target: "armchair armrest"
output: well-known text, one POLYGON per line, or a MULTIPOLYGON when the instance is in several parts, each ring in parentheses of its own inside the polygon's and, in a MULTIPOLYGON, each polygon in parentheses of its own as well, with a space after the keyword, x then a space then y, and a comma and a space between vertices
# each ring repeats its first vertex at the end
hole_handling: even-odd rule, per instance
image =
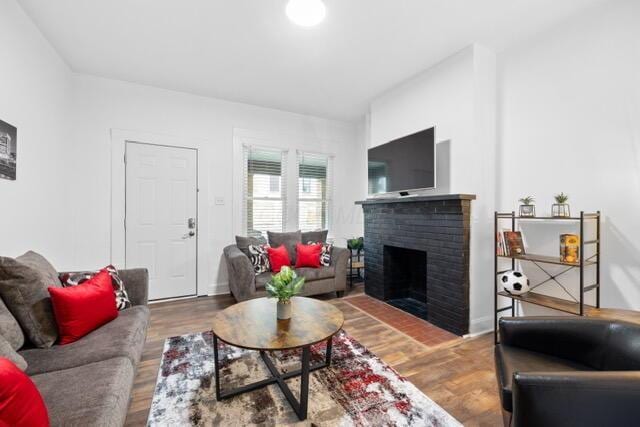
POLYGON ((256 292, 255 275, 253 267, 248 257, 235 245, 231 245, 224 248, 224 253, 227 266, 229 286, 232 293, 237 301, 243 301, 251 298, 256 292))
POLYGON ((129 269, 119 270, 118 273, 124 284, 125 289, 133 306, 144 305, 148 305, 148 293, 149 279, 148 270, 145 268, 136 268, 134 269, 129 269))
POLYGON ((607 371, 605 372, 591 372, 515 373, 513 381, 513 427, 553 425, 571 426, 636 425, 640 419, 640 371, 607 371))
POLYGON ((595 369, 601 370, 611 325, 611 320, 586 318, 582 317, 554 316, 556 317, 535 317, 501 318, 499 324, 500 344, 506 345, 555 356, 582 363, 595 369))
POLYGON ((335 290, 340 292, 346 290, 346 277, 349 257, 351 251, 345 248, 337 247, 333 247, 331 253, 331 266, 335 266, 335 276, 336 288, 335 290))

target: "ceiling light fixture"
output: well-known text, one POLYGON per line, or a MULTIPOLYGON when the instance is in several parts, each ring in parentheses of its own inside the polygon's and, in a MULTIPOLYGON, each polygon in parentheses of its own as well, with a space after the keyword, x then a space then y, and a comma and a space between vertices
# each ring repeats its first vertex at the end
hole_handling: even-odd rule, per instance
POLYGON ((286 7, 286 14, 291 21, 300 26, 307 27, 311 27, 317 25, 324 20, 326 13, 326 7, 322 0, 289 0, 289 1, 286 7))

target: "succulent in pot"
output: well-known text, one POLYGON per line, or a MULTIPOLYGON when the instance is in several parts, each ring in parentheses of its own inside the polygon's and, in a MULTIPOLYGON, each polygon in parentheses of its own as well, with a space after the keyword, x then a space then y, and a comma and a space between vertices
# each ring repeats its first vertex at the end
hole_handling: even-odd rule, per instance
POLYGON ((570 208, 567 203, 569 196, 562 192, 554 196, 556 203, 552 205, 552 217, 565 218, 570 217, 570 208))
POLYGON ((269 297, 277 298, 277 318, 282 320, 291 318, 291 298, 301 292, 304 286, 305 278, 297 275, 294 270, 287 266, 283 266, 279 272, 272 276, 271 280, 267 283, 265 288, 269 297))
POLYGON ((535 200, 533 196, 525 196, 527 197, 520 198, 519 201, 521 204, 519 208, 519 217, 535 217, 535 206, 533 203, 535 200))

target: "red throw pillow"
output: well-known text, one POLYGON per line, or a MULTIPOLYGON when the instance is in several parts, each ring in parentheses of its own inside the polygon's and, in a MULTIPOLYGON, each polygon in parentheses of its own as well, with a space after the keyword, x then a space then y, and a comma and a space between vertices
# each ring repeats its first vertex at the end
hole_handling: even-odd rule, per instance
POLYGON ((321 264, 320 263, 323 245, 321 244, 314 244, 306 245, 298 243, 296 246, 296 268, 306 267, 315 268, 319 268, 321 264))
POLYGON ((108 271, 102 269, 98 274, 80 285, 66 288, 51 287, 47 288, 51 296, 51 300, 60 338, 59 344, 64 345, 74 342, 92 331, 114 319, 119 315, 113 293, 112 281, 108 271))
POLYGON ((0 426, 25 427, 44 427, 49 426, 49 421, 47 409, 40 393, 31 379, 11 361, 5 358, 0 358, 0 426))
POLYGON ((268 250, 269 262, 271 266, 271 270, 276 273, 280 272, 281 268, 284 266, 291 266, 291 263, 288 252, 285 246, 281 244, 281 246, 274 248, 270 247, 266 250, 268 250))

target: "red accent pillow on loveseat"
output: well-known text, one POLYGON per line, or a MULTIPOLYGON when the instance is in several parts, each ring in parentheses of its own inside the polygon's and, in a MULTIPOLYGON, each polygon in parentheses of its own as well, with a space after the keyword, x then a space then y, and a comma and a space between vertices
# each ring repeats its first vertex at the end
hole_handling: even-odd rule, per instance
POLYGON ((64 345, 74 342, 101 326, 116 318, 118 314, 113 292, 111 277, 108 271, 102 269, 98 274, 80 285, 66 288, 51 287, 47 288, 51 296, 51 300, 60 338, 59 344, 64 345))
POLYGON ((23 427, 44 427, 49 426, 48 412, 40 393, 31 379, 11 361, 5 358, 0 358, 0 426, 23 427))
POLYGON ((276 273, 280 272, 281 268, 284 266, 291 266, 290 258, 287 250, 285 246, 283 245, 275 248, 271 247, 267 248, 269 258, 269 262, 271 266, 271 270, 276 273))
POLYGON ((306 267, 313 268, 319 268, 321 264, 321 256, 323 247, 322 244, 312 244, 306 245, 298 243, 296 246, 296 263, 295 267, 298 268, 306 267))

